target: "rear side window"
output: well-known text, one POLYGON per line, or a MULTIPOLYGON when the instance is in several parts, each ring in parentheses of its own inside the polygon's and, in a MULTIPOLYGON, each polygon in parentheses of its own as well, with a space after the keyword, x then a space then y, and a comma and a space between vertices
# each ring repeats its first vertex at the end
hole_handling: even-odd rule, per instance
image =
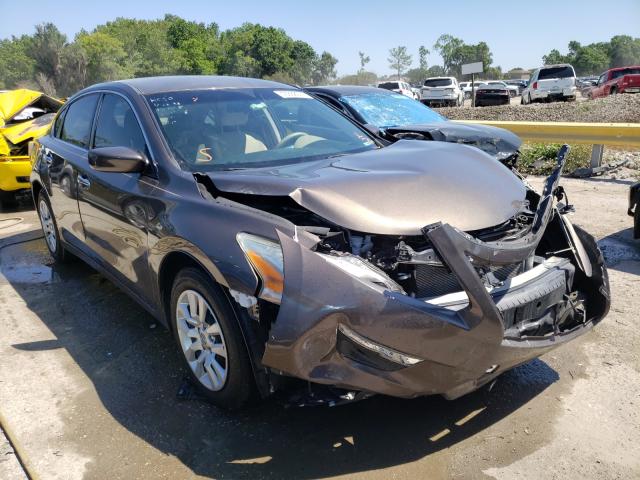
POLYGON ((386 82, 378 84, 378 87, 381 88, 389 90, 399 89, 400 87, 399 83, 397 82, 386 82))
POLYGON ((60 138, 65 141, 84 148, 88 148, 89 144, 92 123, 98 98, 98 94, 91 94, 82 97, 71 104, 67 109, 61 131, 60 138))
POLYGON ((547 68, 541 69, 539 73, 538 80, 552 79, 557 78, 567 78, 576 77, 573 68, 567 64, 567 66, 563 66, 547 68))
POLYGON ((94 143, 94 147, 102 147, 121 146, 128 147, 146 153, 146 146, 143 134, 135 115, 132 109, 126 100, 118 95, 112 94, 105 94, 99 112, 96 127, 94 143))
POLYGON ((615 71, 613 72, 612 77, 613 79, 621 77, 627 75, 636 75, 640 74, 640 68, 626 68, 626 69, 615 71))

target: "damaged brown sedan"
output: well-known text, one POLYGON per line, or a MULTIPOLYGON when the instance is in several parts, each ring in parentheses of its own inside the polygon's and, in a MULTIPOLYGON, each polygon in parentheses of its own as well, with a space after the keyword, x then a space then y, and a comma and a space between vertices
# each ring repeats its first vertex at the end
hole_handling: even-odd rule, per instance
POLYGON ((606 268, 594 238, 568 221, 571 208, 559 181, 568 148, 560 149, 557 166, 539 195, 511 169, 477 148, 450 143, 401 140, 388 146, 347 117, 290 85, 234 77, 163 77, 114 82, 92 86, 71 98, 55 119, 51 133, 39 139, 32 151, 34 168, 30 181, 49 250, 59 262, 78 256, 111 278, 172 331, 192 383, 212 402, 232 409, 305 381, 307 395, 299 403, 349 401, 377 393, 405 397, 440 394, 452 399, 478 388, 505 371, 583 334, 607 314, 610 302, 606 268))

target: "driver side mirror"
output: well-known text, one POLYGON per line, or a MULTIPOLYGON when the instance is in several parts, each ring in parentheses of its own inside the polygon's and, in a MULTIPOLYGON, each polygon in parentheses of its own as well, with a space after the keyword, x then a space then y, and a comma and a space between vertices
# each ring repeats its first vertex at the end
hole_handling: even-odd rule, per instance
POLYGON ((140 173, 144 171, 149 163, 147 157, 142 153, 128 147, 116 146, 118 147, 102 147, 91 149, 88 154, 89 165, 95 170, 104 172, 121 173, 140 173))

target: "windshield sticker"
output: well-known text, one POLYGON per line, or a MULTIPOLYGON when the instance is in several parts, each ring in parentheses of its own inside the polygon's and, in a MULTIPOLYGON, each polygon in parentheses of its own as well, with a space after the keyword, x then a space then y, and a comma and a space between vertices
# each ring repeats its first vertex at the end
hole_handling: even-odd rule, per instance
POLYGON ((298 98, 311 99, 311 96, 305 93, 305 92, 294 90, 274 90, 274 93, 282 98, 290 99, 294 98, 298 98))

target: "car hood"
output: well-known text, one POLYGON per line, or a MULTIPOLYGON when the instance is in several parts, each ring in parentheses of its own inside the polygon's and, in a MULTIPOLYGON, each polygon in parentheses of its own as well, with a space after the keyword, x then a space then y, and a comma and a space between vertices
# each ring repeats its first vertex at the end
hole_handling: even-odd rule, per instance
POLYGON ((444 121, 425 124, 390 127, 385 130, 392 134, 416 132, 429 135, 433 140, 471 145, 479 148, 500 161, 507 159, 517 152, 523 142, 517 135, 505 129, 486 125, 468 124, 450 121, 444 121))
POLYGON ((208 173, 219 192, 268 196, 289 196, 300 205, 331 222, 352 230, 375 234, 419 235, 423 226, 442 221, 467 232, 500 224, 513 216, 523 207, 526 191, 524 184, 507 168, 490 156, 475 148, 441 142, 427 142, 403 140, 387 147, 342 157, 279 167, 208 173))

